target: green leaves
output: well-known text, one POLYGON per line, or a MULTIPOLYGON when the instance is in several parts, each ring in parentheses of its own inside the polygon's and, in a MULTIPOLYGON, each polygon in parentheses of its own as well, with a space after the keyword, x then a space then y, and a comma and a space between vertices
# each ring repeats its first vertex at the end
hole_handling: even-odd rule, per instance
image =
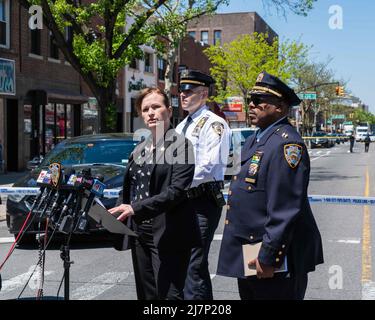
POLYGON ((213 99, 220 103, 229 96, 239 96, 246 97, 248 91, 252 88, 259 73, 264 70, 271 74, 278 76, 284 81, 288 81, 297 67, 301 64, 307 54, 308 48, 302 44, 290 41, 285 42, 280 44, 277 38, 270 40, 267 34, 254 33, 251 35, 244 35, 240 36, 234 41, 223 46, 213 46, 204 50, 213 66, 210 70, 212 75, 216 80, 218 95, 213 99))

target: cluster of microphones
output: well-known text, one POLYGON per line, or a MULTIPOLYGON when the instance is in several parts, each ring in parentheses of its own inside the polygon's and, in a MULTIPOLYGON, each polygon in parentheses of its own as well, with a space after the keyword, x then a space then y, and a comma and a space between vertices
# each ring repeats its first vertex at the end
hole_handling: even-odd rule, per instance
POLYGON ((81 173, 76 173, 74 169, 63 170, 60 164, 56 163, 52 163, 47 170, 42 170, 39 175, 37 180, 37 184, 40 188, 40 193, 36 198, 30 210, 41 218, 48 218, 49 222, 62 233, 69 234, 73 232, 78 233, 84 233, 88 231, 88 213, 96 197, 101 198, 104 192, 105 186, 103 182, 104 178, 102 175, 92 176, 90 169, 84 169, 81 173))

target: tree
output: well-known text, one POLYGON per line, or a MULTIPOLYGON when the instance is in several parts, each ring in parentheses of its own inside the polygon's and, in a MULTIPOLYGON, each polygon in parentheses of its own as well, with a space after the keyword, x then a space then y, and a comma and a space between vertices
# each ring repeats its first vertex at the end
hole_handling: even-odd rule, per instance
POLYGON ((43 10, 44 23, 51 31, 57 44, 65 58, 82 77, 98 101, 100 113, 101 132, 111 131, 115 129, 116 117, 116 97, 115 93, 116 85, 116 79, 121 68, 130 63, 133 59, 143 54, 139 46, 148 42, 151 35, 155 33, 156 23, 149 18, 154 16, 157 9, 163 6, 168 0, 96 0, 79 1, 73 0, 19 0, 20 4, 28 9, 32 5, 40 5, 43 10), (65 27, 70 27, 73 32, 73 37, 69 38, 65 36, 65 27), (131 18, 133 23, 126 25, 127 18, 131 18))
POLYGON ((205 52, 213 66, 210 70, 212 76, 216 79, 217 95, 213 98, 216 102, 221 103, 229 96, 242 96, 245 100, 249 91, 255 84, 256 79, 259 73, 264 70, 280 78, 285 81, 289 80, 305 59, 308 49, 305 45, 296 42, 288 41, 280 44, 278 38, 273 39, 271 43, 267 34, 254 33, 251 35, 243 35, 231 42, 222 46, 218 45, 207 48, 205 52))
POLYGON ((309 134, 314 131, 317 125, 317 117, 320 112, 324 112, 326 114, 326 118, 332 114, 332 103, 337 97, 335 93, 335 87, 340 83, 342 85, 343 81, 335 80, 334 73, 328 66, 332 60, 332 58, 328 58, 326 62, 311 62, 306 60, 305 64, 301 65, 290 81, 294 84, 296 92, 300 92, 311 91, 315 92, 317 96, 317 100, 303 100, 301 104, 302 128, 302 132, 304 135, 309 134))
POLYGON ((211 14, 215 12, 220 5, 228 4, 229 0, 171 0, 164 6, 157 10, 157 14, 159 21, 159 28, 157 32, 158 37, 156 37, 153 46, 157 48, 160 56, 166 56, 166 67, 164 76, 165 86, 164 90, 169 97, 171 96, 171 90, 173 81, 174 65, 177 57, 180 44, 187 34, 187 26, 190 21, 206 14, 211 14))

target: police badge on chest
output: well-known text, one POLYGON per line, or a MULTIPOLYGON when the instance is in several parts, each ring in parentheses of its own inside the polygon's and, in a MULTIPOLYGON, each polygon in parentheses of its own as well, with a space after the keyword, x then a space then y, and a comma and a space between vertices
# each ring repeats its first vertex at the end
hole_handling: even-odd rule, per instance
POLYGON ((245 180, 246 182, 255 184, 257 181, 258 174, 261 161, 263 154, 263 152, 261 151, 256 151, 254 155, 252 157, 250 162, 245 180))

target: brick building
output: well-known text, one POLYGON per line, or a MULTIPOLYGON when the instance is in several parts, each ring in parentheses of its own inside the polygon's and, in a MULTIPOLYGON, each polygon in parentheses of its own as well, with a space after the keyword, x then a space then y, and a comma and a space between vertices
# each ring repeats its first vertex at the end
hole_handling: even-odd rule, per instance
MULTIPOLYGON (((0 0, 0 83, 8 83, 7 88, 0 86, 0 136, 3 146, 3 156, 7 170, 14 171, 25 169, 28 160, 36 156, 43 155, 51 149, 58 142, 68 137, 99 132, 99 115, 96 101, 79 75, 66 60, 55 44, 50 32, 47 28, 31 30, 28 25, 30 16, 26 10, 19 5, 18 1, 0 0)), ((122 101, 122 90, 118 90, 119 100, 122 101)), ((118 86, 123 87, 120 75, 118 86)), ((71 36, 68 28, 65 37, 71 36)), ((120 107, 119 113, 123 112, 120 107)))
POLYGON ((190 22, 188 28, 189 35, 196 39, 196 40, 208 45, 223 44, 231 42, 236 39, 239 35, 256 33, 268 33, 270 42, 278 35, 256 12, 246 12, 244 13, 229 13, 204 16, 190 22))

